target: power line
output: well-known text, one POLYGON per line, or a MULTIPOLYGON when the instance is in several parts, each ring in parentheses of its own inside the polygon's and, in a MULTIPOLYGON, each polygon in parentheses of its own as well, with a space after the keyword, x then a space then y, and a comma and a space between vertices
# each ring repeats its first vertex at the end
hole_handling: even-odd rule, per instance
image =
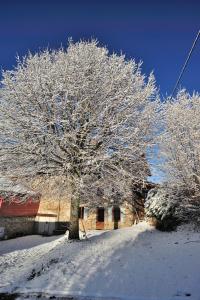
POLYGON ((181 70, 180 74, 176 83, 173 90, 171 95, 170 100, 172 99, 175 92, 181 79, 186 68, 191 57, 193 51, 195 47, 200 36, 200 30, 199 30, 196 36, 191 48, 189 52, 186 60, 181 70))

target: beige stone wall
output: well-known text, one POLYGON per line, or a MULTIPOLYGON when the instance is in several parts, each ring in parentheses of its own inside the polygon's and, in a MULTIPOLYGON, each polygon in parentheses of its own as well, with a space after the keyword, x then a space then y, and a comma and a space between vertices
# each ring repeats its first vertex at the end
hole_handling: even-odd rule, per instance
POLYGON ((34 217, 1 217, 0 220, 0 227, 4 227, 5 229, 5 238, 11 238, 19 236, 28 235, 33 234, 34 230, 34 217))
POLYGON ((58 197, 51 198, 46 196, 42 196, 40 200, 39 210, 35 219, 35 224, 34 229, 35 233, 45 235, 52 235, 57 231, 66 226, 66 222, 69 222, 70 218, 70 202, 66 197, 62 197, 58 198, 58 197))
POLYGON ((54 176, 52 179, 52 177, 48 179, 48 178, 39 177, 35 179, 32 183, 32 189, 37 191, 41 193, 38 215, 42 215, 47 217, 49 215, 53 217, 57 221, 62 222, 69 221, 70 217, 70 196, 68 192, 68 186, 64 180, 65 179, 61 176, 54 176))
MULTIPOLYGON (((131 208, 127 206, 122 206, 120 207, 121 213, 121 217, 119 222, 118 223, 118 228, 130 227, 131 226, 139 221, 138 216, 134 213, 133 212, 131 208)), ((88 213, 86 217, 84 215, 84 219, 79 220, 80 229, 83 230, 83 226, 84 226, 86 230, 92 230, 97 229, 96 222, 97 217, 96 213, 96 209, 91 209, 88 213)), ((102 229, 107 230, 114 229, 114 222, 111 214, 111 210, 109 214, 109 209, 112 209, 112 207, 105 207, 104 216, 104 225, 102 229)), ((139 217, 140 217, 141 220, 143 218, 142 213, 139 217)))
MULTIPOLYGON (((38 212, 38 216, 45 216, 43 217, 50 215, 53 220, 61 222, 70 221, 70 200, 66 198, 56 199, 51 199, 43 197, 42 196, 38 212)), ((82 231, 84 226, 86 230, 97 229, 96 222, 97 216, 96 214, 98 209, 94 208, 89 210, 87 207, 83 205, 85 209, 84 210, 84 219, 79 219, 80 228, 82 231), (86 210, 87 209, 87 213, 86 210)), ((121 218, 118 224, 118 228, 128 227, 133 225, 134 223, 138 221, 138 217, 132 211, 131 207, 125 205, 121 207, 121 218)), ((112 218, 111 211, 109 216, 109 209, 112 210, 112 207, 105 207, 104 221, 104 225, 103 229, 105 230, 114 229, 114 222, 112 218)), ((35 220, 39 221, 38 217, 35 220)))
POLYGON ((84 219, 79 219, 79 222, 80 230, 83 230, 83 226, 84 226, 86 230, 95 229, 96 229, 96 209, 92 209, 88 211, 88 215, 85 219, 85 216, 84 219))
POLYGON ((146 221, 152 226, 156 227, 156 229, 159 225, 159 221, 154 217, 149 217, 145 219, 147 220, 146 221))
POLYGON ((61 199, 53 198, 48 198, 44 196, 42 196, 40 202, 38 213, 38 215, 48 215, 56 217, 56 220, 60 222, 70 221, 70 203, 69 199, 65 198, 59 198, 61 199))
MULTIPOLYGON (((55 180, 47 184, 41 192, 43 196, 41 198, 38 214, 36 221, 39 222, 66 222, 70 221, 70 194, 66 192, 71 190, 67 186, 62 189, 61 182, 61 177, 55 177, 55 180), (62 194, 59 193, 59 196, 53 195, 52 191, 56 190, 57 186, 60 186, 62 194)), ((131 226, 138 221, 138 215, 134 214, 131 208, 128 204, 128 202, 124 202, 124 203, 121 207, 121 219, 118 223, 118 228, 127 227, 131 226)), ((96 213, 97 211, 95 207, 89 211, 87 210, 87 215, 84 219, 79 221, 81 230, 83 226, 88 230, 93 229, 97 229, 97 223, 96 219, 97 219, 96 213)), ((103 204, 105 205, 104 224, 102 229, 114 229, 115 225, 112 219, 111 211, 112 207, 108 207, 109 204, 106 202, 103 204)), ((86 203, 81 206, 87 207, 86 203)))

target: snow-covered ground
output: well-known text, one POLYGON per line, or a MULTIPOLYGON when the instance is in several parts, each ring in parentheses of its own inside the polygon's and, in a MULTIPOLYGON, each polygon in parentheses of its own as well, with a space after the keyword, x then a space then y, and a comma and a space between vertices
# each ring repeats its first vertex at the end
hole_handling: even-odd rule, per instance
POLYGON ((66 236, 49 237, 31 236, 0 242, 0 292, 22 292, 26 293, 41 292, 53 295, 75 295, 80 296, 99 297, 130 299, 150 299, 154 300, 179 299, 200 299, 200 233, 195 232, 184 229, 169 233, 159 232, 144 222, 130 228, 104 232, 94 231, 89 233, 89 239, 75 242, 68 241, 66 236))

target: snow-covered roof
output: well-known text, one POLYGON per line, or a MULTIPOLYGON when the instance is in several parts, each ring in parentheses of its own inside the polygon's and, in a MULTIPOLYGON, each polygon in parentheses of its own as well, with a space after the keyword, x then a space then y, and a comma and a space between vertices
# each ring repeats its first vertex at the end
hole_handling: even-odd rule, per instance
POLYGON ((15 182, 9 179, 4 177, 0 177, 0 194, 10 194, 27 195, 34 196, 37 194, 34 191, 30 190, 21 184, 15 182))

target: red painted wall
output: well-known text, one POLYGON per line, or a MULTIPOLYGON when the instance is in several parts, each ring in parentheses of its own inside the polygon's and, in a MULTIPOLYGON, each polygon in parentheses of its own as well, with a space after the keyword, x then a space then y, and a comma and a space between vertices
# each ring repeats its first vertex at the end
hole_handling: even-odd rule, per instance
POLYGON ((32 199, 31 198, 26 201, 26 202, 22 204, 18 203, 17 199, 12 200, 12 202, 11 203, 3 201, 3 200, 0 196, 0 216, 8 217, 21 216, 36 216, 37 213, 39 208, 40 201, 32 201, 32 199))

